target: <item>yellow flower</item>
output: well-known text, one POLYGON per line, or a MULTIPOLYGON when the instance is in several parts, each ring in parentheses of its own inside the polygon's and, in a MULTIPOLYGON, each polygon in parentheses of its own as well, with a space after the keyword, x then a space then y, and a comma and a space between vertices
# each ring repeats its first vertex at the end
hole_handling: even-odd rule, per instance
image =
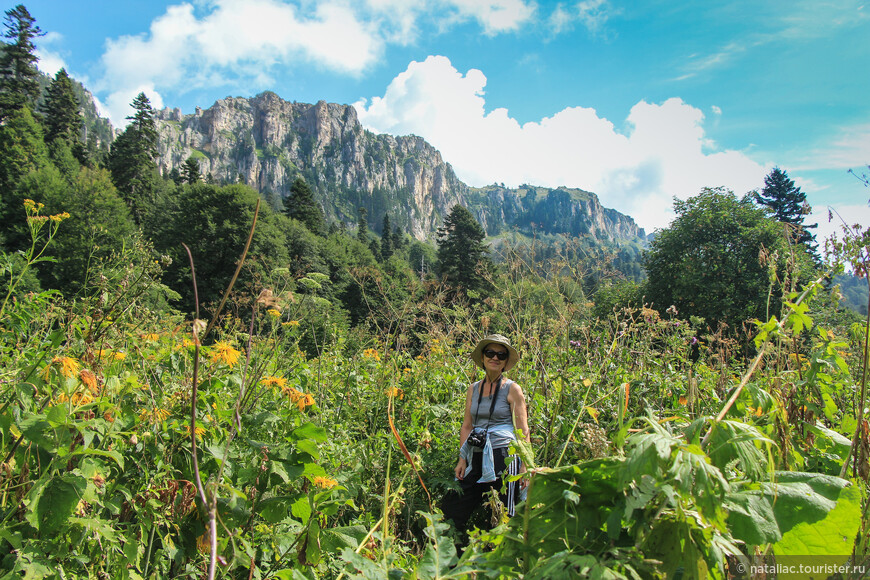
POLYGON ((681 395, 679 398, 679 404, 683 406, 685 406, 688 404, 688 400, 686 396, 685 395, 681 395))
POLYGON ((404 391, 397 387, 394 387, 385 389, 385 393, 388 396, 396 397, 400 399, 404 399, 404 391))
POLYGON ((381 360, 379 352, 374 349, 370 348, 363 351, 363 357, 376 361, 380 361, 381 360))
POLYGON ((146 409, 140 412, 139 416, 140 420, 156 425, 168 419, 170 415, 170 411, 160 408, 149 410, 146 409))
POLYGON ((68 397, 62 393, 58 395, 55 401, 56 404, 61 404, 69 401, 72 405, 77 406, 85 405, 93 402, 93 397, 87 392, 77 392, 68 397))
POLYGON ((295 327, 299 326, 299 321, 297 320, 290 320, 292 321, 284 322, 283 321, 282 326, 286 326, 295 327))
POLYGON ((82 369, 79 374, 79 377, 82 382, 92 393, 97 394, 99 389, 96 375, 91 371, 86 369, 82 369))
POLYGON ((232 367, 237 363, 241 353, 226 342, 220 341, 213 346, 214 350, 211 357, 211 362, 222 362, 232 367))
POLYGON ((272 376, 268 376, 261 379, 260 383, 265 386, 270 387, 279 387, 284 388, 287 382, 286 378, 272 376))
POLYGON ((300 396, 296 403, 300 411, 304 411, 305 407, 313 405, 316 402, 311 394, 305 393, 300 396))
POLYGON ((313 482, 316 486, 325 489, 329 489, 337 485, 337 480, 324 476, 314 476, 313 482))
POLYGON ((267 310, 267 314, 273 318, 277 318, 281 316, 281 314, 279 310, 272 308, 274 309, 271 309, 267 310))
MULTIPOLYGON (((197 426, 195 429, 195 431, 197 438, 201 438, 202 436, 206 431, 205 427, 197 426)), ((189 437, 190 434, 190 425, 191 424, 187 423, 184 425, 186 433, 189 437)))
POLYGON ((147 342, 154 342, 159 340, 159 335, 154 333, 151 333, 143 335, 142 339, 147 342))
POLYGON ((282 386, 282 394, 286 395, 290 398, 291 402, 295 403, 301 398, 303 394, 299 391, 292 387, 282 386))
POLYGON ((49 216, 49 219, 56 223, 60 223, 62 221, 70 217, 70 214, 67 212, 62 212, 62 213, 49 216))
POLYGON ((47 381, 49 377, 50 368, 57 363, 60 367, 59 371, 62 376, 66 378, 70 378, 76 376, 80 369, 80 364, 75 359, 68 357, 54 357, 50 363, 46 367, 43 373, 43 378, 47 381))

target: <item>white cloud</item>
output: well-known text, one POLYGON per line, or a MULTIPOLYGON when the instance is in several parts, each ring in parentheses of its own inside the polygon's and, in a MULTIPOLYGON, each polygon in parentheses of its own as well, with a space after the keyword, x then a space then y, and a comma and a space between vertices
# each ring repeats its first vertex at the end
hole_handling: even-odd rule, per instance
POLYGON ((60 43, 63 39, 62 35, 56 32, 49 32, 37 40, 37 44, 35 54, 38 59, 37 68, 44 73, 53 76, 62 68, 68 68, 61 54, 51 49, 51 45, 60 43))
POLYGON ((472 18, 477 20, 484 29, 485 33, 490 35, 517 30, 522 24, 530 20, 536 9, 536 4, 522 0, 442 0, 443 4, 456 10, 460 18, 472 18))
POLYGON ((318 3, 311 16, 302 17, 295 6, 275 0, 216 0, 207 14, 197 17, 192 4, 185 3, 168 7, 165 13, 152 22, 149 33, 109 40, 103 59, 105 73, 97 89, 113 93, 106 99, 114 122, 121 123, 127 109, 118 105, 119 100, 145 85, 155 91, 210 86, 237 81, 261 83, 269 80, 269 69, 276 65, 292 66, 295 60, 301 59, 340 73, 357 74, 373 63, 382 51, 383 41, 372 24, 361 21, 350 7, 338 1, 318 3))
POLYGON ((298 67, 300 62, 344 75, 358 76, 378 61, 388 43, 410 44, 419 36, 418 23, 426 18, 443 26, 471 20, 477 21, 487 35, 514 31, 532 18, 537 5, 526 0, 366 0, 359 2, 343 0, 196 0, 168 6, 164 14, 155 19, 147 32, 108 40, 102 60, 104 75, 94 86, 106 99, 114 123, 121 125, 130 108, 121 100, 145 85, 156 94, 219 86, 241 87, 247 91, 270 87, 274 71, 298 67))
POLYGON ((604 204, 634 217, 639 224, 649 230, 667 225, 672 216, 672 196, 684 198, 697 194, 703 187, 724 185, 741 194, 762 184, 766 169, 739 151, 719 151, 705 135, 703 112, 675 98, 661 104, 637 103, 626 120, 626 131, 621 131, 591 108, 569 107, 541 120, 520 125, 504 108, 485 113, 485 75, 475 68, 462 75, 444 56, 431 56, 423 62, 413 62, 391 82, 383 96, 355 104, 362 123, 372 130, 396 134, 419 134, 433 144, 453 166, 460 178, 475 187, 500 181, 512 186, 528 183, 553 187, 562 185, 596 191, 604 204))
POLYGON ((593 35, 603 34, 607 21, 614 15, 620 12, 611 6, 608 0, 582 0, 567 7, 562 3, 558 4, 551 14, 548 20, 549 27, 555 35, 572 29, 575 22, 579 22, 584 27, 593 35))
POLYGON ((808 170, 831 169, 853 169, 866 166, 870 161, 870 123, 859 125, 841 127, 834 136, 824 143, 816 147, 807 155, 796 163, 796 169, 808 170))
POLYGON ((814 207, 814 211, 810 215, 806 216, 805 223, 810 224, 817 223, 818 227, 812 231, 818 241, 821 253, 824 246, 824 240, 830 238, 835 233, 839 239, 843 239, 843 225, 851 227, 857 224, 863 229, 870 227, 870 208, 867 204, 855 205, 845 205, 830 207, 814 207))

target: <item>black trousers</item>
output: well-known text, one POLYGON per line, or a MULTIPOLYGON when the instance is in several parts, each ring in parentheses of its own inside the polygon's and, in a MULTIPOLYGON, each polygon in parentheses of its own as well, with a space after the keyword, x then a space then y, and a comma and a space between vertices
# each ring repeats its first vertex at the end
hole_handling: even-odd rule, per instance
POLYGON ((506 461, 509 456, 507 447, 493 449, 494 468, 497 478, 494 482, 478 483, 482 473, 482 452, 477 452, 472 455, 472 469, 459 483, 462 490, 449 492, 442 501, 442 511, 446 519, 452 520, 457 530, 464 534, 470 518, 475 510, 484 503, 486 494, 492 489, 496 489, 503 504, 507 509, 509 515, 513 516, 513 509, 519 498, 519 482, 504 482, 503 478, 507 473, 514 474, 518 473, 521 464, 518 457, 507 466, 506 461))

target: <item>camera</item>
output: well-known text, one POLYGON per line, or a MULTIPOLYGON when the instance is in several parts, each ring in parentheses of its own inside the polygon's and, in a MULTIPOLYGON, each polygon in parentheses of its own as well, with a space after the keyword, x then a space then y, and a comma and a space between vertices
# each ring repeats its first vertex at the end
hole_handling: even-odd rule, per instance
POLYGON ((487 437, 487 430, 480 427, 475 427, 472 431, 468 436, 466 442, 471 446, 479 448, 484 448, 486 443, 487 437))

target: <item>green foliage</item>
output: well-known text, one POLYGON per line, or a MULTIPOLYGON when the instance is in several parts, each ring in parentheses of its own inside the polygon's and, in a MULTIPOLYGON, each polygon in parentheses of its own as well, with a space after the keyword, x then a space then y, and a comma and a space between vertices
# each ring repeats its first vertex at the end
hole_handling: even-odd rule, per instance
POLYGON ((801 191, 800 187, 796 187, 793 180, 789 179, 787 173, 776 166, 764 179, 764 187, 761 193, 756 195, 756 200, 770 211, 775 220, 792 226, 793 230, 791 234, 797 243, 803 244, 812 255, 817 259, 817 245, 815 241, 815 237, 809 230, 816 228, 817 224, 804 224, 805 216, 812 211, 806 200, 806 194, 801 191))
POLYGON ((681 315, 702 317, 713 329, 719 321, 725 323, 733 330, 738 329, 745 320, 765 319, 777 310, 776 299, 780 294, 785 265, 789 249, 779 226, 747 198, 739 199, 731 192, 718 188, 704 190, 697 196, 684 201, 676 200, 674 205, 677 216, 670 226, 657 235, 644 259, 644 265, 647 271, 646 299, 660 310, 674 305, 681 315))
POLYGON ((490 286, 486 278, 493 268, 493 264, 487 255, 488 247, 484 244, 485 232, 470 212, 464 206, 455 205, 439 230, 437 238, 438 248, 438 275, 457 291, 472 292, 486 291, 490 286))
POLYGON ((312 233, 319 235, 324 235, 326 227, 323 212, 319 204, 315 199, 311 189, 303 178, 297 177, 291 186, 289 198, 285 201, 287 216, 297 220, 304 224, 312 233))
MULTIPOLYGON (((24 107, 13 112, 9 118, 0 127, 0 149, 3 153, 0 157, 0 216, 3 222, 3 229, 12 229, 14 224, 18 224, 23 198, 15 193, 18 182, 28 173, 49 164, 48 150, 44 142, 42 129, 33 117, 29 108, 24 107)), ((11 239, 7 232, 5 240, 1 240, 7 248, 18 249, 29 242, 29 239, 11 239)))
POLYGON ((42 109, 45 119, 45 139, 48 144, 60 140, 72 148, 76 147, 80 148, 80 137, 83 125, 83 121, 80 111, 80 106, 72 82, 65 69, 61 68, 56 74, 46 92, 42 109))
POLYGON ((25 107, 34 108, 39 94, 39 74, 36 64, 38 58, 35 53, 34 39, 45 34, 35 24, 35 20, 24 6, 20 4, 5 12, 3 37, 11 41, 0 46, 0 120, 4 120, 16 111, 25 107))
POLYGON ((154 112, 145 93, 140 93, 133 101, 134 115, 128 118, 131 122, 120 136, 114 141, 108 161, 108 166, 112 174, 113 180, 120 194, 130 206, 137 223, 141 221, 147 205, 153 202, 156 184, 159 180, 155 160, 157 156, 157 132, 154 119, 154 112))

